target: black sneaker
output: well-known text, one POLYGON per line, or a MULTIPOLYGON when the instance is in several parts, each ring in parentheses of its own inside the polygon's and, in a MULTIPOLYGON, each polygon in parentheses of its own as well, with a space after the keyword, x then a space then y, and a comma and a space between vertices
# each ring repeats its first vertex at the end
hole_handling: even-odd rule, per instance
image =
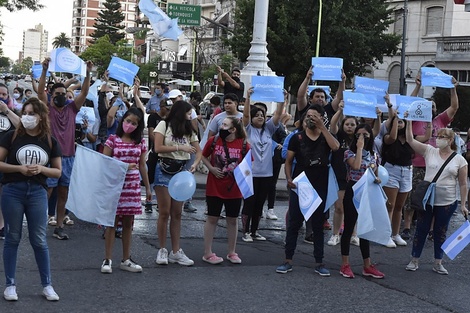
POLYGON ((434 240, 433 235, 433 231, 431 231, 433 230, 429 231, 427 238, 428 240, 433 241, 434 240))
POLYGON ((145 206, 145 213, 152 213, 153 211, 152 207, 152 203, 146 203, 145 206))
POLYGON ((64 233, 64 232, 63 228, 59 227, 56 227, 54 230, 53 237, 54 237, 60 240, 65 240, 69 239, 68 235, 64 233))
POLYGON ((310 235, 304 238, 304 240, 303 240, 305 243, 312 244, 314 243, 313 236, 313 234, 310 235))
POLYGON ((411 239, 411 233, 410 229, 406 228, 405 228, 401 234, 402 239, 407 240, 411 239))
POLYGON ((4 234, 4 227, 0 229, 0 240, 4 240, 5 239, 4 234))

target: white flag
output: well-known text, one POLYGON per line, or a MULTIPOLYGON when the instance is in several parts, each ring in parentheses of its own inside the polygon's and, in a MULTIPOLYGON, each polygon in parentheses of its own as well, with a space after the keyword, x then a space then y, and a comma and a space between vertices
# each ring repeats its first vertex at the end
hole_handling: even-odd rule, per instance
POLYGON ((120 161, 79 145, 78 144, 70 182, 68 199, 66 204, 66 208, 73 212, 76 217, 82 220, 94 223, 101 225, 113 227, 118 203, 122 190, 128 166, 128 164, 120 161))
POLYGON ((296 184, 297 188, 292 190, 297 193, 299 201, 299 206, 302 213, 306 222, 310 218, 323 201, 318 194, 311 184, 304 171, 297 176, 292 182, 296 184))

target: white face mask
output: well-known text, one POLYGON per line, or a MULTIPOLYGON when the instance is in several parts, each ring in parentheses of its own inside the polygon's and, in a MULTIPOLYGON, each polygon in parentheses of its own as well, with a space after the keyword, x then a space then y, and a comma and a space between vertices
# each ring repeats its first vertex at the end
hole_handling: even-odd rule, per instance
POLYGON ((24 128, 27 129, 34 129, 38 124, 38 119, 36 116, 30 115, 22 115, 21 120, 21 122, 24 128))
POLYGON ((448 140, 449 139, 438 139, 440 138, 436 139, 436 147, 440 149, 442 149, 448 146, 449 145, 448 140))
POLYGON ((114 96, 113 92, 108 92, 107 91, 106 96, 109 102, 113 97, 114 96))
POLYGON ((18 93, 14 93, 13 96, 14 99, 18 99, 20 96, 20 94, 18 93))

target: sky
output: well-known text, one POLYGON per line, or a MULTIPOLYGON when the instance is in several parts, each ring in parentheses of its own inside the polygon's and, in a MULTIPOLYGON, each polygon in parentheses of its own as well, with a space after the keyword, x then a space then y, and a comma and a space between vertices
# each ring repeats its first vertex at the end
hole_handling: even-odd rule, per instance
POLYGON ((68 37, 71 37, 73 8, 73 0, 40 0, 39 2, 46 7, 36 12, 29 10, 23 10, 14 12, 10 12, 3 8, 0 9, 4 35, 1 47, 5 56, 10 58, 14 61, 18 59, 19 53, 22 49, 23 31, 34 27, 40 23, 44 26, 44 30, 48 31, 49 43, 48 51, 52 50, 52 44, 53 38, 57 36, 62 32, 66 33, 68 37))

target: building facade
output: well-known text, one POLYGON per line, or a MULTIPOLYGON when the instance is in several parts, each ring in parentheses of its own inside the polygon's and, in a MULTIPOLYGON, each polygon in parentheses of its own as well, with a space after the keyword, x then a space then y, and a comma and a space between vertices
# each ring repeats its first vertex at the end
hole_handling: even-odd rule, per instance
POLYGON ((44 59, 47 55, 48 39, 48 32, 44 30, 43 25, 39 24, 40 25, 36 25, 34 29, 30 29, 23 31, 23 41, 22 54, 21 52, 22 59, 30 57, 34 61, 40 61, 44 59))

